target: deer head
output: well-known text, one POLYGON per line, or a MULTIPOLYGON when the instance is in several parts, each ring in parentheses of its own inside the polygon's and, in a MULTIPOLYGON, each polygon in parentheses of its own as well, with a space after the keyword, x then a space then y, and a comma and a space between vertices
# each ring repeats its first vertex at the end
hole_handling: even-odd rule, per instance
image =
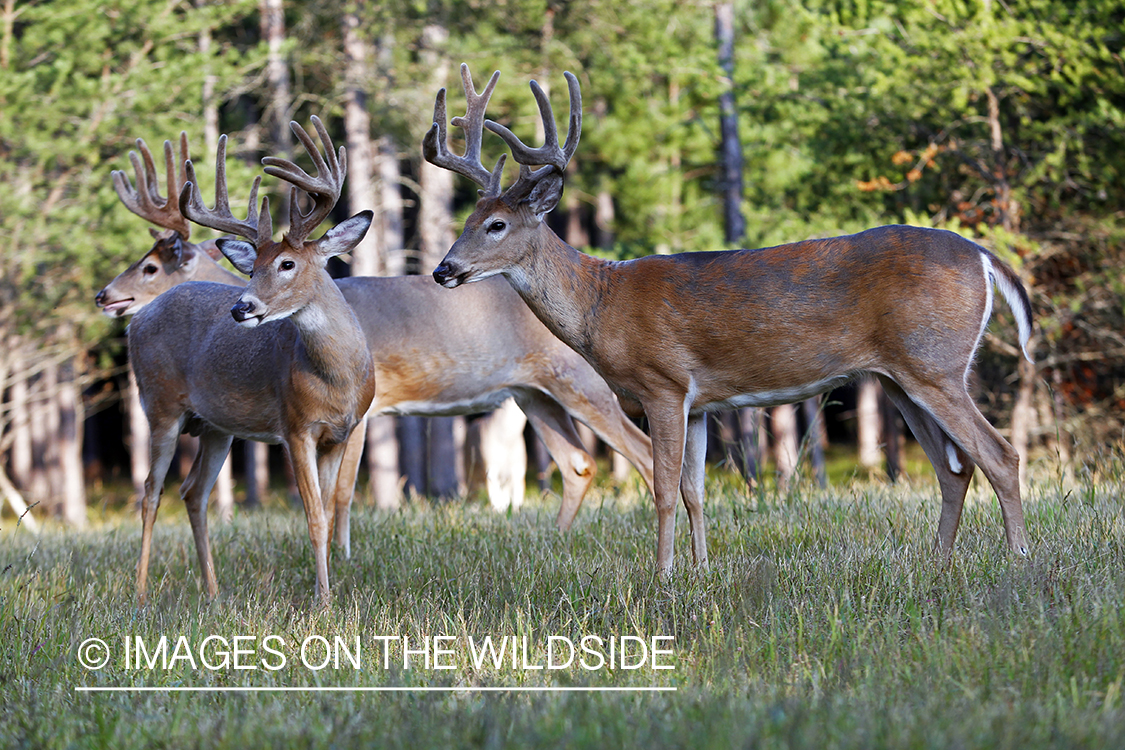
POLYGON ((448 150, 446 130, 446 94, 444 88, 439 91, 435 105, 434 122, 423 141, 423 155, 431 163, 470 178, 482 187, 476 208, 466 221, 463 232, 433 273, 435 280, 449 288, 509 271, 526 251, 528 244, 547 240, 541 234, 549 231, 543 222, 544 216, 556 207, 562 195, 565 170, 578 145, 582 124, 580 87, 574 75, 565 73, 570 95, 570 117, 566 143, 560 148, 552 109, 546 94, 534 80, 530 84, 544 124, 545 144, 537 149, 526 146, 507 128, 495 122, 484 120, 484 112, 500 73, 495 72, 483 92, 477 95, 467 64, 461 64, 461 75, 468 105, 466 115, 452 119, 451 124, 464 128, 467 152, 459 158, 448 150), (480 142, 483 127, 502 137, 520 168, 518 180, 502 193, 500 185, 504 161, 503 155, 490 173, 480 161, 480 142))
POLYGON ((314 115, 312 122, 325 149, 323 156, 309 135, 297 122, 291 122, 290 127, 307 151, 318 171, 314 178, 290 160, 274 157, 263 158, 266 173, 291 183, 290 208, 290 228, 280 241, 273 241, 268 197, 263 197, 260 212, 254 209, 261 177, 256 178, 251 190, 247 219, 238 221, 231 213, 225 175, 226 135, 219 139, 216 166, 216 206, 209 210, 203 203, 191 162, 187 162, 187 181, 180 194, 179 204, 182 213, 196 223, 245 238, 218 240, 219 249, 238 270, 250 276, 250 282, 230 312, 239 325, 250 327, 298 314, 323 294, 322 285, 332 282, 324 268, 329 258, 349 251, 358 244, 371 224, 373 212, 363 211, 329 230, 319 240, 311 241, 306 238, 329 214, 339 198, 346 172, 346 150, 341 146, 337 155, 324 125, 314 115), (313 204, 307 214, 300 211, 299 190, 310 195, 313 204))

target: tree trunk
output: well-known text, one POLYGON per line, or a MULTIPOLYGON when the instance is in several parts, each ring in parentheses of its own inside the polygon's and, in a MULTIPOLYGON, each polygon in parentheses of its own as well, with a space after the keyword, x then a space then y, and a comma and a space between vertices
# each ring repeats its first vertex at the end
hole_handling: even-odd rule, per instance
POLYGON ((405 479, 405 490, 410 494, 425 495, 427 490, 425 430, 425 419, 414 416, 403 416, 398 419, 397 433, 401 471, 405 479))
POLYGON ((26 370, 25 358, 26 353, 18 338, 12 337, 10 370, 12 379, 10 391, 11 412, 10 429, 12 433, 11 456, 11 479, 17 488, 25 491, 30 489, 33 466, 33 457, 29 400, 30 396, 29 379, 26 370))
MULTIPOLYGON (((442 259, 454 240, 452 229, 453 173, 422 160, 421 164, 419 220, 421 243, 421 263, 423 273, 429 273, 442 259)), ((464 417, 431 418, 427 429, 429 465, 427 475, 429 481, 428 494, 440 497, 453 497, 458 491, 458 476, 464 476, 463 451, 459 450, 455 431, 464 436, 464 417)), ((445 85, 447 81, 449 64, 443 48, 450 34, 443 26, 429 25, 423 30, 422 57, 431 73, 431 90, 445 85)))
MULTIPOLYGON (((376 224, 352 252, 351 276, 379 276, 387 271, 387 222, 398 222, 396 247, 401 247, 401 197, 397 201, 397 217, 389 216, 385 206, 380 206, 380 197, 386 200, 385 186, 380 186, 384 158, 371 138, 371 121, 367 109, 368 92, 366 86, 372 75, 373 50, 362 31, 358 12, 352 11, 344 15, 343 47, 346 62, 345 125, 349 156, 349 211, 353 214, 362 210, 373 210, 377 216, 376 224)), ((373 417, 361 428, 366 430, 366 458, 370 490, 377 508, 392 509, 400 505, 398 446, 395 436, 393 417, 373 417)), ((392 174, 392 186, 397 195, 398 174, 392 174)), ((357 10, 364 6, 364 2, 356 2, 357 10)), ((397 157, 393 165, 397 173, 397 157)))
POLYGON ((269 486, 269 445, 262 443, 248 440, 243 443, 244 459, 244 476, 246 487, 245 507, 249 509, 259 508, 264 500, 269 486))
POLYGON ((807 426, 807 442, 810 448, 810 460, 812 464, 817 485, 822 488, 827 487, 827 473, 825 456, 826 434, 822 412, 820 407, 821 397, 813 397, 802 402, 802 408, 807 426))
POLYGON ((886 471, 889 482, 895 483, 901 474, 903 469, 904 436, 902 419, 897 409, 881 389, 880 408, 883 417, 882 424, 883 443, 886 459, 886 471))
POLYGON ((881 387, 874 378, 864 377, 858 381, 856 392, 857 404, 856 408, 858 453, 859 464, 870 473, 882 468, 883 454, 881 447, 881 430, 882 424, 880 415, 881 387))
MULTIPOLYGON (((287 62, 282 52, 286 32, 282 0, 259 0, 261 38, 267 42, 267 64, 266 69, 269 99, 266 103, 263 121, 269 133, 271 144, 267 147, 273 155, 287 157, 291 155, 293 144, 293 137, 287 123, 291 120, 292 94, 287 62)), ((283 217, 287 223, 289 214, 289 191, 282 191, 278 197, 275 215, 283 217)))
POLYGON ((799 443, 796 407, 792 403, 774 407, 770 411, 772 432, 774 437, 774 453, 778 487, 783 490, 788 489, 796 473, 798 462, 799 443))
POLYGON ((84 410, 80 391, 75 379, 75 363, 72 357, 59 367, 59 382, 55 398, 59 417, 58 422, 57 442, 58 446, 57 458, 61 489, 60 497, 61 501, 60 515, 67 524, 83 529, 87 523, 84 467, 82 459, 82 444, 84 417, 84 410))
POLYGON ((150 439, 149 424, 141 403, 134 371, 130 364, 128 371, 128 384, 125 399, 125 405, 128 428, 127 446, 129 450, 131 475, 136 505, 138 512, 145 493, 145 483, 150 467, 150 439))
POLYGON ((46 511, 51 515, 55 515, 57 510, 53 498, 59 496, 52 491, 58 488, 52 486, 51 468, 54 461, 56 444, 54 439, 58 432, 58 419, 57 402, 54 397, 57 381, 57 369, 53 364, 48 366, 36 377, 30 407, 32 458, 32 469, 29 489, 30 499, 34 502, 42 503, 46 511))
POLYGON ((756 488, 761 472, 761 457, 764 453, 763 448, 764 432, 761 428, 763 410, 758 408, 744 408, 736 412, 740 429, 740 471, 751 489, 756 488))

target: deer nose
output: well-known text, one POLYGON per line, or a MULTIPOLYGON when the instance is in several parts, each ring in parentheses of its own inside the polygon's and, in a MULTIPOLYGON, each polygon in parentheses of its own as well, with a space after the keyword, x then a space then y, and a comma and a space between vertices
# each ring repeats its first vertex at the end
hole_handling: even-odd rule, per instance
POLYGON ((432 274, 435 281, 440 284, 444 284, 445 282, 451 274, 451 270, 448 264, 442 262, 434 270, 432 274))
POLYGON ((236 322, 242 322, 254 315, 255 307, 254 302, 240 299, 231 309, 231 313, 236 322))
POLYGON ((105 303, 106 299, 106 291, 103 287, 103 289, 99 291, 95 297, 95 304, 99 307, 103 307, 105 303))

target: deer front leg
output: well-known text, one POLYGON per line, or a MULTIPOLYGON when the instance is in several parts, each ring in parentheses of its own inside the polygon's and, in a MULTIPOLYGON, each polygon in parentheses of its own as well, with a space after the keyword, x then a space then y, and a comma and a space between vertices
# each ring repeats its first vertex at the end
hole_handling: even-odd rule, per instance
POLYGON ((298 488, 306 515, 310 540, 313 547, 316 572, 316 585, 314 591, 314 597, 320 607, 325 608, 330 604, 330 596, 328 572, 329 523, 323 503, 315 442, 310 436, 301 436, 288 446, 298 488))

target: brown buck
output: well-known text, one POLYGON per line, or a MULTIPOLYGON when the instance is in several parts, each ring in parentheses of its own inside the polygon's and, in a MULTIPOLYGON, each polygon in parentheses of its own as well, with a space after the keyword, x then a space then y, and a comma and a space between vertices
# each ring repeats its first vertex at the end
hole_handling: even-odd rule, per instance
POLYGON ((448 289, 502 274, 547 327, 592 364, 623 400, 640 404, 649 418, 654 454, 654 491, 658 516, 657 567, 665 575, 672 570, 677 490, 687 507, 695 563, 707 564, 703 508, 704 490, 705 412, 736 407, 777 405, 812 397, 868 372, 877 376, 923 446, 937 473, 943 500, 936 542, 946 557, 951 551, 974 465, 980 465, 999 497, 1009 548, 1021 554, 1028 553, 1015 450, 983 418, 967 391, 966 377, 992 310, 994 284, 1014 311, 1025 356, 1032 320, 1029 300, 1016 274, 989 252, 951 232, 902 226, 881 227, 850 236, 801 242, 764 249, 653 256, 620 263, 596 259, 567 246, 542 219, 560 200, 566 167, 579 142, 582 101, 577 79, 567 72, 571 104, 568 138, 560 149, 551 104, 538 84, 530 84, 544 123, 546 145, 530 149, 503 126, 484 119, 484 110, 499 73, 477 97, 466 65, 461 67, 468 103, 467 116, 452 121, 466 130, 466 156, 451 155, 446 142, 445 90, 438 92, 433 125, 422 145, 427 160, 471 178, 485 188, 461 235, 432 275, 448 289), (504 139, 520 169, 519 179, 504 192, 500 186, 504 156, 490 173, 478 159, 482 124, 504 139))
POLYGON ((206 504, 233 437, 283 444, 291 461, 305 509, 316 568, 316 596, 322 605, 329 600, 328 543, 333 514, 324 505, 333 498, 349 436, 365 415, 375 391, 371 353, 355 315, 325 269, 328 258, 352 250, 371 224, 372 212, 363 212, 341 223, 314 242, 307 235, 325 219, 337 201, 346 172, 346 150, 336 155, 322 123, 312 118, 326 151, 322 157, 311 137, 296 122, 290 125, 312 158, 318 173, 314 178, 289 161, 273 157, 263 159, 266 173, 292 183, 290 230, 279 243, 273 240, 268 198, 262 200, 260 215, 255 208, 259 177, 252 188, 247 219, 239 221, 229 211, 225 173, 225 135, 220 141, 216 161, 216 209, 205 208, 189 161, 185 162, 186 182, 179 196, 180 211, 191 221, 250 240, 220 239, 217 245, 238 269, 252 277, 245 289, 207 282, 180 283, 135 314, 128 331, 129 349, 151 433, 151 468, 142 505, 143 534, 137 582, 139 597, 145 598, 152 533, 165 478, 179 434, 186 428, 200 437, 200 452, 181 490, 188 511, 207 594, 214 597, 217 589, 207 531, 206 504), (300 212, 297 188, 310 194, 313 205, 307 215, 300 212))
MULTIPOLYGON (((559 468, 564 490, 556 524, 563 532, 570 527, 595 476, 596 464, 579 439, 572 417, 582 421, 637 468, 647 485, 652 487, 652 452, 650 439, 626 417, 610 389, 585 360, 550 333, 502 278, 451 294, 440 289, 428 277, 359 277, 336 280, 359 320, 375 363, 376 393, 368 416, 387 414, 434 416, 469 414, 490 409, 513 396, 559 468)), ((95 300, 114 318, 135 313, 169 289, 188 280, 210 280, 244 287, 246 280, 221 268, 214 259, 186 241, 191 226, 179 212, 178 201, 166 201, 158 194, 156 168, 146 144, 137 140, 143 161, 131 153, 138 187, 134 190, 123 172, 113 173, 121 202, 143 218, 172 231, 141 259, 107 285, 95 300), (190 262, 163 261, 164 244, 175 244, 190 262)), ((337 493, 335 531, 337 540, 349 554, 349 509, 352 492, 337 493)), ((339 488, 353 488, 360 452, 356 448, 345 458, 339 488)), ((181 192, 186 176, 173 181, 172 143, 164 142, 169 191, 181 192)), ((188 162, 186 134, 181 134, 180 164, 188 162)), ((352 439, 363 441, 362 429, 352 439)))

